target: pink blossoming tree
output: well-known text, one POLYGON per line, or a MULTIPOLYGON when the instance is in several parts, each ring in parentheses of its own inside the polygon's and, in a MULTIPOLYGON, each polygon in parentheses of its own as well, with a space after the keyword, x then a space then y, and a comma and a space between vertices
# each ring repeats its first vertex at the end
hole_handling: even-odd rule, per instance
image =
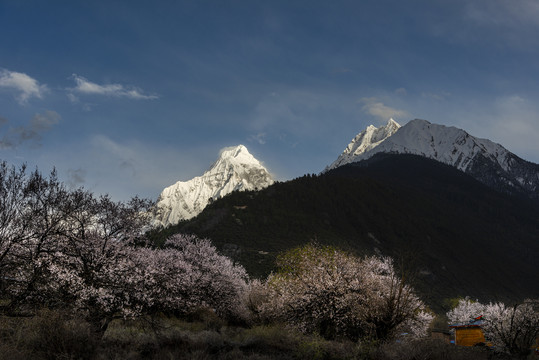
POLYGON ((269 277, 266 283, 267 299, 258 305, 259 312, 267 318, 287 322, 306 332, 315 332, 327 338, 346 337, 355 340, 363 338, 385 341, 395 337, 404 332, 410 333, 414 336, 424 336, 432 317, 411 287, 403 282, 397 275, 390 259, 374 257, 359 258, 330 247, 325 247, 311 244, 290 251, 278 258, 279 271, 269 277))
POLYGON ((24 166, 18 170, 3 163, 0 166, 0 285, 2 300, 8 300, 8 312, 30 305, 70 308, 83 316, 95 326, 96 331, 103 333, 114 316, 133 317, 161 312, 173 312, 177 314, 186 314, 200 307, 209 307, 220 316, 232 319, 245 316, 244 301, 248 278, 244 269, 218 253, 208 240, 202 240, 192 236, 176 235, 170 238, 163 249, 150 248, 143 237, 152 219, 153 202, 136 198, 128 202, 115 202, 106 196, 97 198, 83 189, 68 190, 57 178, 54 171, 46 178, 36 171, 28 175, 24 166))

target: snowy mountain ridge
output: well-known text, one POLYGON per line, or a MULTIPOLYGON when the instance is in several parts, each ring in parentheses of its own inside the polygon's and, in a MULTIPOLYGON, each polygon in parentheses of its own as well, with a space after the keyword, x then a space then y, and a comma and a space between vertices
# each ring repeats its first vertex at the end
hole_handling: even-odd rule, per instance
POLYGON ((165 226, 176 224, 181 220, 190 219, 197 215, 213 200, 226 195, 233 191, 252 190, 261 189, 271 185, 274 181, 267 169, 255 158, 251 155, 244 145, 233 146, 221 149, 219 157, 209 169, 202 175, 187 181, 179 181, 163 190, 157 203, 159 214, 156 221, 165 226))
POLYGON ((371 126, 356 136, 335 162, 325 169, 325 172, 346 164, 368 159, 377 153, 402 154, 412 154, 427 157, 455 167, 460 170, 491 186, 510 192, 513 190, 522 191, 535 198, 539 198, 539 165, 525 161, 498 144, 486 139, 477 138, 460 129, 431 123, 425 120, 414 119, 402 127, 391 118, 386 125, 379 128, 371 126))
POLYGON ((326 167, 325 171, 353 162, 360 161, 356 159, 363 154, 372 150, 382 143, 385 140, 396 132, 401 127, 395 120, 390 119, 386 125, 377 128, 372 125, 370 125, 363 131, 358 134, 351 142, 334 163, 326 167))

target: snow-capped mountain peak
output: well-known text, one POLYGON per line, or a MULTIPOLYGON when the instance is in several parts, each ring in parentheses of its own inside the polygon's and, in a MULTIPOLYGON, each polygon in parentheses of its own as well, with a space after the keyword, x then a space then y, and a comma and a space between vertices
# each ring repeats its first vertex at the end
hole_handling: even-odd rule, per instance
POLYGON ((386 125, 377 128, 372 125, 370 125, 356 136, 338 158, 338 159, 326 168, 325 171, 353 162, 358 161, 356 158, 380 145, 383 141, 395 133, 401 126, 393 119, 389 119, 386 125))
POLYGON ((164 189, 159 198, 157 205, 160 211, 157 221, 165 226, 177 223, 181 220, 187 220, 197 215, 207 206, 209 202, 237 190, 255 190, 264 188, 273 184, 274 180, 265 167, 253 156, 249 152, 244 145, 224 148, 219 152, 219 157, 205 173, 188 181, 180 181, 164 189))
MULTIPOLYGON (((482 139, 471 136, 465 130, 431 123, 421 119, 414 119, 371 148, 368 153, 362 153, 363 158, 367 158, 379 152, 392 153, 409 153, 424 156, 454 166, 463 171, 467 170, 476 156, 480 154, 489 158, 500 165, 506 171, 508 164, 507 156, 509 152, 500 145, 486 139, 482 139)), ((356 157, 355 161, 362 160, 356 157)))
POLYGON ((371 126, 357 135, 335 162, 324 170, 327 171, 343 165, 367 159, 378 153, 395 154, 412 154, 427 157, 455 167, 460 170, 471 175, 486 184, 507 192, 523 192, 534 198, 539 198, 539 165, 528 162, 515 155, 500 145, 489 140, 477 138, 456 127, 434 124, 425 120, 415 119, 401 127, 395 122, 390 120, 387 125, 379 128, 371 126))
POLYGON ((220 151, 218 160, 214 163, 206 173, 206 174, 210 174, 225 170, 228 167, 263 167, 261 163, 257 159, 252 156, 244 145, 237 145, 239 146, 227 147, 220 150, 220 151))

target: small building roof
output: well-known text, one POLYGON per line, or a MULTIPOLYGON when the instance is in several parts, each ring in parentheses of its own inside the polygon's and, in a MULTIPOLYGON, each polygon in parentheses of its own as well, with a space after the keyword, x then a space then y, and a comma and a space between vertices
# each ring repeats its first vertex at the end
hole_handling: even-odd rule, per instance
POLYGON ((474 319, 467 323, 460 323, 449 325, 449 328, 463 328, 476 327, 480 327, 483 325, 484 321, 481 319, 474 319))

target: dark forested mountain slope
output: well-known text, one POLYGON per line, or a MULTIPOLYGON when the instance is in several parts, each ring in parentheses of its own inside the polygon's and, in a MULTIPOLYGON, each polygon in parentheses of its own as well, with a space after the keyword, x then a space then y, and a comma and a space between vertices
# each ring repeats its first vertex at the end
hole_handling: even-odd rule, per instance
POLYGON ((358 254, 380 254, 393 256, 403 269, 415 273, 415 284, 426 300, 436 308, 447 298, 468 295, 483 301, 503 300, 507 301, 539 296, 539 205, 528 199, 514 197, 495 191, 453 167, 420 156, 380 154, 361 162, 342 166, 319 176, 309 175, 283 183, 278 183, 259 192, 235 192, 211 204, 196 218, 167 229, 160 234, 160 238, 175 232, 191 232, 211 239, 225 253, 243 264, 253 276, 264 276, 271 271, 276 253, 315 239, 323 244, 331 244, 358 254))

